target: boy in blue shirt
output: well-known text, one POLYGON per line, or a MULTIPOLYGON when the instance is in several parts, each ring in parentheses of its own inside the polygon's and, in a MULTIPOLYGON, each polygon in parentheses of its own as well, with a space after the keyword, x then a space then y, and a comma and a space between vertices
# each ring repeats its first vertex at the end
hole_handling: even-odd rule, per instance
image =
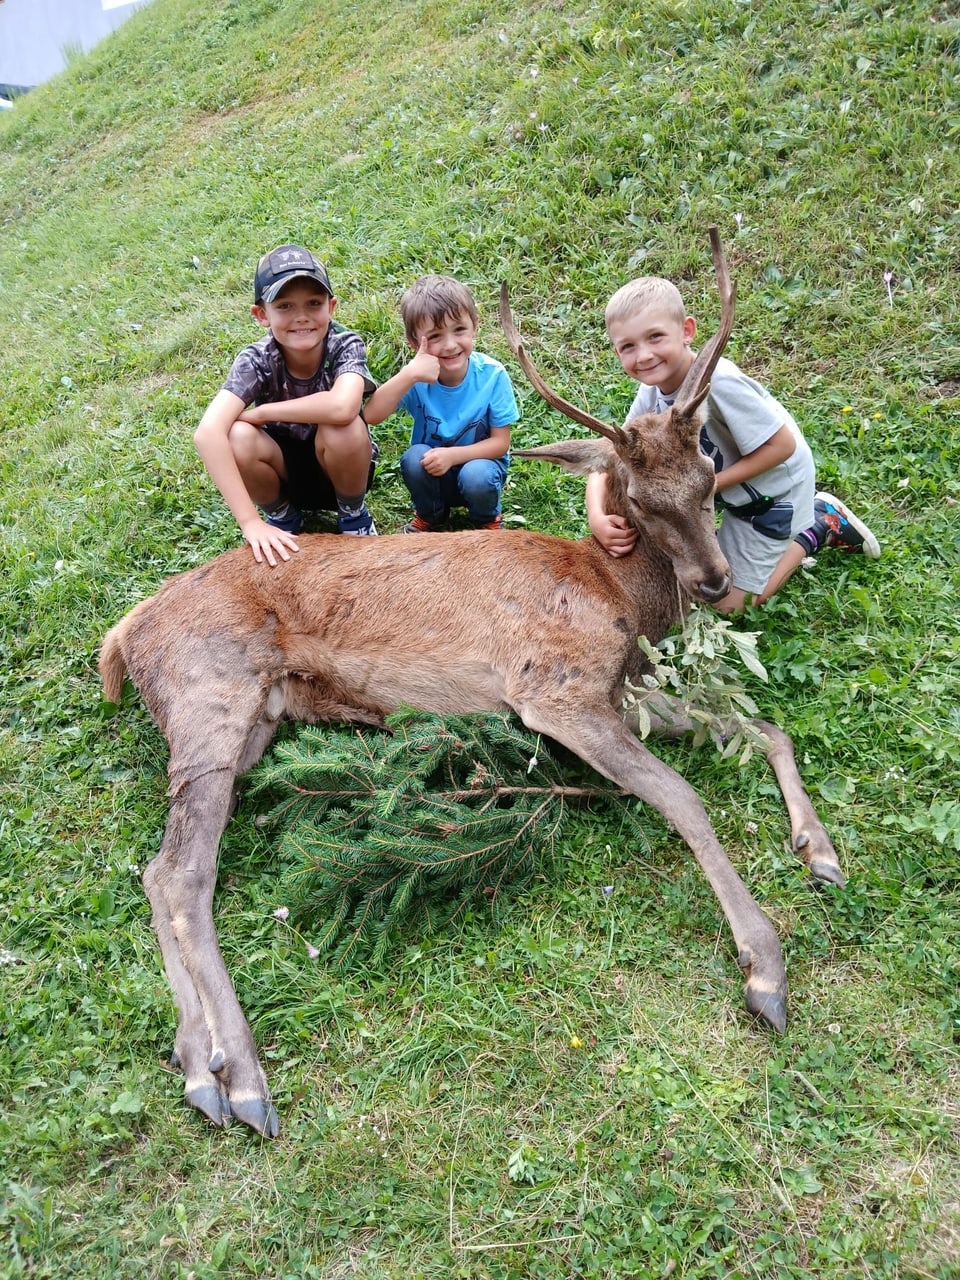
POLYGON ((268 334, 237 354, 224 385, 205 411, 193 439, 208 471, 234 515, 258 563, 265 559, 272 566, 299 549, 295 538, 303 524, 300 508, 337 510, 338 533, 368 535, 377 533, 365 502, 377 450, 360 412, 363 397, 376 387, 367 368, 365 347, 361 337, 332 320, 337 301, 323 263, 299 245, 282 245, 261 257, 255 276, 252 315, 268 334))
POLYGON ((411 443, 401 458, 401 473, 414 502, 414 517, 402 528, 404 533, 436 532, 451 507, 466 507, 469 520, 475 528, 501 529, 501 496, 509 462, 511 428, 520 416, 509 376, 501 363, 474 350, 479 317, 472 293, 450 276, 429 275, 417 279, 404 293, 400 306, 407 340, 417 355, 372 395, 363 408, 366 422, 375 426, 401 407, 413 420, 411 443))

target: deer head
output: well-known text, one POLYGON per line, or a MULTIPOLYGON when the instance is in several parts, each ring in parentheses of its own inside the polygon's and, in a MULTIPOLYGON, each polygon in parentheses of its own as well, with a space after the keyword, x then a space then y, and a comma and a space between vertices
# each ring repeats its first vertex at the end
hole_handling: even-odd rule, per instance
POLYGON ((709 392, 710 379, 731 332, 736 288, 731 284, 716 227, 711 227, 709 233, 722 310, 719 328, 698 353, 668 412, 637 416, 621 428, 601 420, 563 399, 544 381, 527 354, 510 311, 506 283, 501 284, 500 319, 507 342, 534 388, 550 406, 594 432, 603 440, 573 440, 526 450, 514 450, 516 455, 553 461, 576 473, 607 472, 610 506, 638 527, 641 539, 653 543, 670 561, 680 585, 690 597, 712 603, 726 595, 731 586, 729 568, 716 542, 713 500, 715 469, 699 448, 700 406, 709 392))

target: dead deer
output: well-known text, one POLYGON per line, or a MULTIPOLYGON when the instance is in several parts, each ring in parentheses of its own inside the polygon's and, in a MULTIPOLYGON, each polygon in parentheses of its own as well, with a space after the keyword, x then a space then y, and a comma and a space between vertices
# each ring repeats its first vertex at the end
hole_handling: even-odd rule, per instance
MULTIPOLYGON (((219 840, 231 810, 235 779, 261 758, 282 719, 378 724, 401 703, 442 714, 511 710, 532 730, 559 741, 620 787, 653 806, 686 841, 710 882, 734 936, 749 1009, 779 1031, 785 1026, 787 986, 779 939, 721 847, 696 791, 639 740, 621 711, 624 677, 641 675, 640 633, 656 644, 681 617, 682 600, 717 602, 729 589, 729 570, 714 537, 713 465, 699 450, 698 409, 732 326, 734 296, 715 229, 710 233, 722 305, 720 331, 702 348, 671 410, 611 427, 559 399, 541 379, 524 352, 502 293, 501 316, 509 342, 532 382, 548 402, 598 435, 516 452, 557 463, 578 474, 604 469, 618 510, 642 532, 631 555, 614 560, 591 538, 577 541, 525 531, 356 538, 312 534, 301 539, 299 553, 274 568, 256 564, 245 547, 168 580, 155 595, 134 607, 105 637, 99 664, 107 699, 117 703, 128 671, 169 744, 169 818, 160 851, 143 874, 155 928, 179 1015, 174 1059, 184 1071, 186 1101, 220 1126, 234 1118, 270 1137, 279 1124, 255 1044, 219 950, 212 910, 219 840)), ((765 723, 769 754, 789 811, 793 845, 815 878, 843 885, 835 851, 802 786, 788 735, 765 723)))

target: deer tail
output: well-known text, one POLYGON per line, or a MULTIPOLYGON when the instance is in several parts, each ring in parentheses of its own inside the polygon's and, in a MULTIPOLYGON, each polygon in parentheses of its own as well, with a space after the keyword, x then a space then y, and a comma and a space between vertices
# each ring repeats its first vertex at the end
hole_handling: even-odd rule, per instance
POLYGON ((122 646, 122 635, 126 618, 109 630, 104 638, 98 664, 98 669, 103 683, 105 699, 111 703, 118 704, 121 700, 122 692, 127 672, 127 665, 122 646))

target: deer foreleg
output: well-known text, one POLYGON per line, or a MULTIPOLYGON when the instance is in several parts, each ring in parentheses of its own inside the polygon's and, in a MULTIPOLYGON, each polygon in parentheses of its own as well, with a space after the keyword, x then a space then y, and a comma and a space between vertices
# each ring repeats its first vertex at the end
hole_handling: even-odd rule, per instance
POLYGON ((756 721, 756 725, 766 736, 770 744, 766 757, 777 778, 791 820, 791 837, 794 850, 802 859, 815 879, 844 887, 846 882, 832 841, 815 810, 802 782, 796 764, 792 740, 783 730, 768 722, 756 721))
POLYGON ((699 796, 679 774, 648 751, 628 730, 614 709, 575 714, 565 710, 552 711, 536 706, 518 708, 526 725, 561 742, 606 777, 659 811, 688 844, 714 891, 730 927, 738 950, 738 962, 746 977, 745 997, 748 1009, 781 1032, 785 1029, 787 984, 779 938, 721 847, 699 796))
MULTIPOLYGON (((844 887, 846 882, 830 837, 814 808, 797 769, 792 740, 783 730, 768 722, 757 720, 752 722, 767 738, 766 758, 775 774, 790 818, 792 847, 815 879, 844 887)), ((646 704, 653 732, 660 736, 677 737, 694 732, 697 727, 683 712, 680 703, 667 695, 661 694, 646 704), (657 710, 658 701, 662 707, 662 713, 657 710)), ((636 732, 637 718, 629 711, 624 714, 625 723, 636 732)))
POLYGON ((224 769, 210 772, 180 784, 171 801, 169 818, 161 850, 145 871, 144 884, 153 909, 154 925, 179 1014, 175 1051, 185 1076, 186 1101, 218 1124, 226 1124, 232 1115, 264 1135, 275 1136, 278 1125, 255 1043, 238 1001, 218 945, 212 911, 219 841, 232 803, 233 771, 224 769))

